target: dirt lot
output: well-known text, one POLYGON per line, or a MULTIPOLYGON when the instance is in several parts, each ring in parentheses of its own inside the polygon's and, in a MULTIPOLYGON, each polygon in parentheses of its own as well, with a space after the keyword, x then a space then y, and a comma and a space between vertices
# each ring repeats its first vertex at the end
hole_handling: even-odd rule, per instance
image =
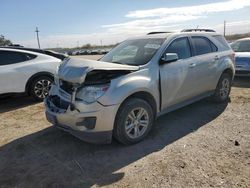
POLYGON ((163 116, 158 119, 152 132, 143 142, 132 146, 124 146, 114 141, 111 145, 94 145, 85 143, 70 135, 53 127, 45 120, 43 103, 33 103, 29 97, 11 97, 0 99, 0 187, 96 187, 100 186, 117 187, 213 187, 250 187, 250 79, 236 79, 229 102, 225 104, 218 104, 212 103, 208 100, 204 100, 163 116))

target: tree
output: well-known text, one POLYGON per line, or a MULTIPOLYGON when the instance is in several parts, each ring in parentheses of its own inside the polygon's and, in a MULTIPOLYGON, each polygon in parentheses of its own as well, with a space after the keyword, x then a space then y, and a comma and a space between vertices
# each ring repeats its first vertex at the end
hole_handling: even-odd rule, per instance
POLYGON ((88 43, 88 44, 83 45, 82 48, 86 49, 90 49, 92 47, 91 44, 88 43))
POLYGON ((12 43, 10 40, 6 39, 5 38, 3 35, 0 35, 0 46, 5 46, 13 44, 12 43))

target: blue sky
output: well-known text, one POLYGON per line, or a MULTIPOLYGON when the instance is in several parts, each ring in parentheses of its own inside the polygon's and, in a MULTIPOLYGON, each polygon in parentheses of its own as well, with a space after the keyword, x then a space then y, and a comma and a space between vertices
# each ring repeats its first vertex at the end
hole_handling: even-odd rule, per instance
POLYGON ((43 48, 54 47, 72 47, 88 43, 97 44, 103 43, 108 44, 119 42, 129 37, 147 33, 149 31, 178 30, 185 28, 204 27, 215 28, 218 32, 222 32, 223 24, 223 20, 227 21, 227 34, 250 32, 250 0, 191 0, 187 1, 181 0, 121 0, 93 0, 89 1, 79 0, 27 0, 23 1, 19 0, 1 0, 0 5, 1 9, 0 14, 0 33, 14 42, 31 47, 37 47, 35 35, 35 27, 39 26, 41 43, 43 48))

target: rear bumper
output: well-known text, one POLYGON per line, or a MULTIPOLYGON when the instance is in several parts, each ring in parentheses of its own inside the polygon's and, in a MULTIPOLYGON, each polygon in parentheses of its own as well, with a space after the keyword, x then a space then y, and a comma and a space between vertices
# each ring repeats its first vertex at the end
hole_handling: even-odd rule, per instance
MULTIPOLYGON (((46 111, 45 112, 47 120, 54 125, 62 130, 66 131, 82 140, 87 142, 99 144, 106 143, 111 143, 112 139, 112 133, 114 122, 116 111, 119 107, 115 105, 111 106, 103 106, 100 104, 95 104, 89 107, 87 111, 80 109, 70 109, 70 106, 66 109, 65 107, 61 108, 56 105, 53 100, 52 96, 50 96, 45 99, 45 107, 46 111)), ((78 106, 80 105, 75 105, 78 106)))
POLYGON ((243 76, 250 77, 250 69, 248 70, 237 70, 236 68, 235 76, 243 76))

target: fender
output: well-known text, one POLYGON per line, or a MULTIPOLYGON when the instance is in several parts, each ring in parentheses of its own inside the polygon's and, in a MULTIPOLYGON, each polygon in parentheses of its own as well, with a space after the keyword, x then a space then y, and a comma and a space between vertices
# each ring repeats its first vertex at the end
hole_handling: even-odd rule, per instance
MULTIPOLYGON (((152 70, 151 72, 147 69, 143 69, 120 77, 111 81, 110 87, 105 95, 98 99, 98 102, 106 106, 115 105, 119 105, 130 96, 136 93, 141 92, 145 92, 149 94, 153 97, 155 101, 157 106, 156 109, 159 110, 159 86, 158 82, 159 80, 158 76, 153 78, 149 75, 152 75, 152 70)), ((153 73, 155 75, 159 75, 154 73, 153 73)))

